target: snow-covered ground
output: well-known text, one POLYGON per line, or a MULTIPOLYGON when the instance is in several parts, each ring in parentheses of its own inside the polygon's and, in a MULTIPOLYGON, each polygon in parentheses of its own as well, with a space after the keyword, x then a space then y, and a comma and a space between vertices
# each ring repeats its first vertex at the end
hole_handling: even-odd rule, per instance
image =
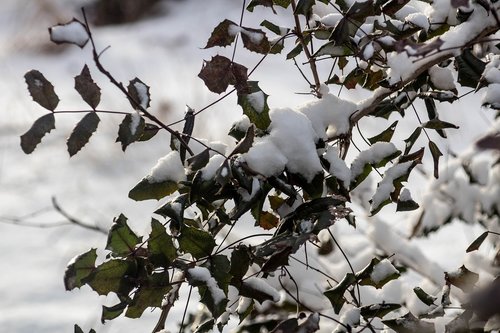
MULTIPOLYGON (((87 62, 103 94, 100 109, 130 111, 129 103, 94 68, 88 46, 82 50, 75 46, 59 47, 50 44, 46 27, 80 16, 76 2, 55 1, 3 0, 0 6, 0 195, 0 218, 19 217, 51 207, 51 197, 55 196, 64 210, 86 222, 107 228, 117 214, 124 213, 140 234, 147 230, 151 213, 158 204, 152 201, 134 202, 127 198, 128 190, 134 186, 169 149, 169 137, 162 133, 148 143, 137 143, 130 146, 124 155, 115 140, 120 117, 102 115, 100 126, 88 145, 78 154, 70 159, 66 151, 65 140, 81 115, 62 114, 56 117, 56 130, 46 137, 32 155, 24 155, 19 146, 19 138, 45 110, 32 101, 23 79, 23 74, 32 69, 40 70, 54 85, 61 99, 58 110, 88 109, 73 88, 73 79, 87 62), (46 4, 53 4, 61 10, 55 12, 45 9, 46 4)), ((23 227, 0 222, 0 258, 3 268, 0 278, 0 327, 2 332, 69 332, 76 322, 87 331, 92 327, 101 332, 150 331, 158 315, 158 311, 137 320, 121 318, 102 326, 99 321, 101 308, 100 303, 112 304, 114 300, 96 296, 87 286, 78 291, 66 292, 62 280, 66 264, 73 257, 93 247, 104 248, 106 235, 72 226, 45 228, 23 227)), ((203 2, 190 0, 165 4, 165 15, 133 24, 93 29, 99 49, 111 45, 101 59, 119 81, 127 82, 137 76, 151 87, 152 103, 151 110, 166 122, 182 118, 186 103, 197 110, 218 98, 206 90, 197 75, 204 59, 209 60, 215 50, 202 50, 213 28, 224 18, 238 21, 241 9, 240 1, 214 0, 203 2)), ((284 54, 268 58, 252 77, 270 97, 270 107, 294 106, 311 98, 294 92, 305 92, 308 88, 291 62, 283 63, 284 54)), ((445 269, 455 269, 462 261, 464 248, 480 231, 461 224, 446 228, 428 240, 420 241, 422 250, 445 269)), ((440 115, 443 120, 453 122, 461 127, 460 134, 449 132, 449 138, 443 150, 461 151, 466 143, 478 137, 485 126, 489 126, 489 117, 480 115, 478 99, 467 98, 461 101, 460 107, 444 105, 440 115)), ((231 96, 196 118, 195 133, 210 140, 224 140, 231 123, 242 115, 235 96, 231 96)), ((52 212, 35 215, 27 221, 48 225, 65 219, 52 212)), ((236 54, 236 61, 251 67, 260 57, 240 49, 236 54)), ((257 26, 266 11, 256 8, 254 14, 245 16, 244 23, 257 26)), ((170 319, 178 323, 183 309, 179 307, 170 319)), ((369 137, 376 132, 362 122, 361 127, 369 137)), ((418 197, 423 189, 416 187, 412 194, 418 197)), ((232 51, 228 48, 219 51, 227 55, 232 51)), ((360 95, 352 94, 351 99, 359 99, 360 95)))

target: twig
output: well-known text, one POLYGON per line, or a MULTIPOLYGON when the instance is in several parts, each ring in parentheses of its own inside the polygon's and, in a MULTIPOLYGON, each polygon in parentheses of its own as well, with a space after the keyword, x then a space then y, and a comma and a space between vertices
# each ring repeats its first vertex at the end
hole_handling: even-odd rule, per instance
POLYGON ((99 232, 105 234, 109 233, 104 229, 96 225, 91 225, 84 223, 68 214, 68 213, 61 208, 57 201, 55 197, 52 197, 52 204, 55 210, 64 217, 71 223, 81 227, 87 229, 99 232))
POLYGON ((100 53, 98 53, 89 24, 86 14, 85 9, 81 8, 85 24, 85 28, 88 34, 92 47, 93 59, 95 64, 99 71, 109 79, 111 83, 115 85, 131 102, 134 106, 144 114, 144 116, 154 122, 174 136, 179 140, 182 146, 184 146, 191 156, 195 155, 193 152, 184 140, 182 136, 179 132, 175 131, 161 121, 155 116, 147 111, 141 104, 132 97, 122 83, 118 82, 112 75, 109 71, 106 70, 100 61, 100 53))

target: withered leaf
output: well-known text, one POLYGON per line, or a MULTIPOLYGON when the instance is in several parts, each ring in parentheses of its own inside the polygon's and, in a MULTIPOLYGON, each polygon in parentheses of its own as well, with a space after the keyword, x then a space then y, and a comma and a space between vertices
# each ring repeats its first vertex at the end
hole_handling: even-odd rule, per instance
POLYGON ((41 105, 43 107, 51 111, 54 111, 60 101, 54 90, 54 86, 46 79, 42 73, 36 70, 31 70, 24 75, 25 79, 28 86, 28 90, 30 93, 34 101, 41 105))
POLYGON ((23 151, 27 154, 32 153, 45 135, 49 133, 53 129, 55 129, 55 118, 53 113, 50 113, 43 116, 36 120, 32 126, 26 133, 21 136, 21 147, 23 151))
POLYGON ((85 102, 95 110, 100 102, 101 94, 101 90, 97 84, 93 80, 90 73, 89 69, 86 64, 79 75, 75 77, 75 88, 77 92, 78 92, 85 102))
POLYGON ((93 134, 96 130, 100 121, 100 119, 95 112, 88 112, 82 119, 75 127, 67 141, 68 152, 70 157, 74 155, 79 151, 86 145, 93 134))

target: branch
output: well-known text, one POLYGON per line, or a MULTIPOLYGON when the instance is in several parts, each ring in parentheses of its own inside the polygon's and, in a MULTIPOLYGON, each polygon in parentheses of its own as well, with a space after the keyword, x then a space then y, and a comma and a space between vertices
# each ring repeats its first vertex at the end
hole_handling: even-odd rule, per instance
POLYGON ((84 18, 85 24, 85 28, 88 34, 92 47, 93 59, 99 71, 109 79, 111 83, 115 85, 131 102, 135 107, 139 110, 149 119, 154 122, 174 136, 178 139, 183 147, 193 156, 194 154, 193 152, 184 140, 181 134, 177 131, 172 130, 169 126, 165 124, 161 121, 155 116, 147 111, 141 104, 132 97, 122 83, 118 82, 112 75, 109 71, 106 70, 100 61, 100 57, 101 53, 98 53, 88 21, 85 10, 86 9, 82 8, 82 13, 84 18))
POLYGON ((96 225, 91 225, 84 223, 68 214, 68 213, 61 208, 57 201, 55 197, 52 197, 52 203, 55 210, 64 217, 72 224, 74 224, 83 228, 99 232, 100 233, 107 235, 108 234, 107 230, 100 227, 96 225))

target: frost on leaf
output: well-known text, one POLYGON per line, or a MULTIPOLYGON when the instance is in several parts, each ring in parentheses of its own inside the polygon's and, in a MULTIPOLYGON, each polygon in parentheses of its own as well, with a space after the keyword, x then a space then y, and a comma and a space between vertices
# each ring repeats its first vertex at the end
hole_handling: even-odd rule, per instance
POLYGON ((258 129, 264 130, 268 127, 271 122, 269 115, 269 107, 267 103, 268 95, 263 92, 256 81, 248 81, 248 92, 239 94, 238 99, 238 104, 243 108, 243 112, 258 129))
POLYGON ((74 155, 80 151, 88 142, 91 137, 96 130, 100 121, 100 119, 95 112, 89 112, 82 118, 80 122, 76 125, 67 141, 68 152, 70 157, 74 155))
POLYGON ((204 82, 207 88, 211 91, 219 94, 224 92, 229 85, 234 85, 238 91, 246 89, 247 73, 247 68, 239 64, 233 62, 224 56, 216 55, 209 61, 205 61, 203 67, 198 75, 204 82))
POLYGON ((51 41, 57 44, 63 44, 65 43, 74 44, 82 48, 86 45, 89 40, 89 35, 86 26, 81 22, 73 17, 73 20, 67 23, 63 24, 56 25, 49 28, 50 37, 51 41))
POLYGON ((75 77, 75 89, 80 95, 86 103, 94 109, 97 107, 100 102, 101 95, 101 91, 99 87, 93 80, 90 73, 89 69, 87 65, 85 65, 80 74, 75 77))
POLYGON ((28 86, 28 90, 30 93, 34 101, 41 105, 43 107, 51 111, 54 111, 60 101, 54 90, 54 86, 46 79, 42 73, 36 70, 31 70, 25 74, 25 80, 28 86))
POLYGON ((241 36, 243 43, 244 47, 253 52, 264 54, 269 53, 271 46, 264 32, 260 29, 256 29, 245 27, 241 27, 241 36))
POLYGON ((367 266, 357 273, 356 274, 357 279, 358 277, 360 285, 369 285, 374 287, 378 289, 382 288, 385 284, 394 279, 397 279, 400 275, 399 271, 393 266, 391 262, 387 259, 380 260, 374 257, 367 266))
POLYGON ((49 133, 53 129, 55 129, 55 119, 54 114, 50 113, 43 116, 36 120, 32 126, 26 133, 21 136, 21 147, 23 151, 27 154, 32 153, 45 135, 49 133))

